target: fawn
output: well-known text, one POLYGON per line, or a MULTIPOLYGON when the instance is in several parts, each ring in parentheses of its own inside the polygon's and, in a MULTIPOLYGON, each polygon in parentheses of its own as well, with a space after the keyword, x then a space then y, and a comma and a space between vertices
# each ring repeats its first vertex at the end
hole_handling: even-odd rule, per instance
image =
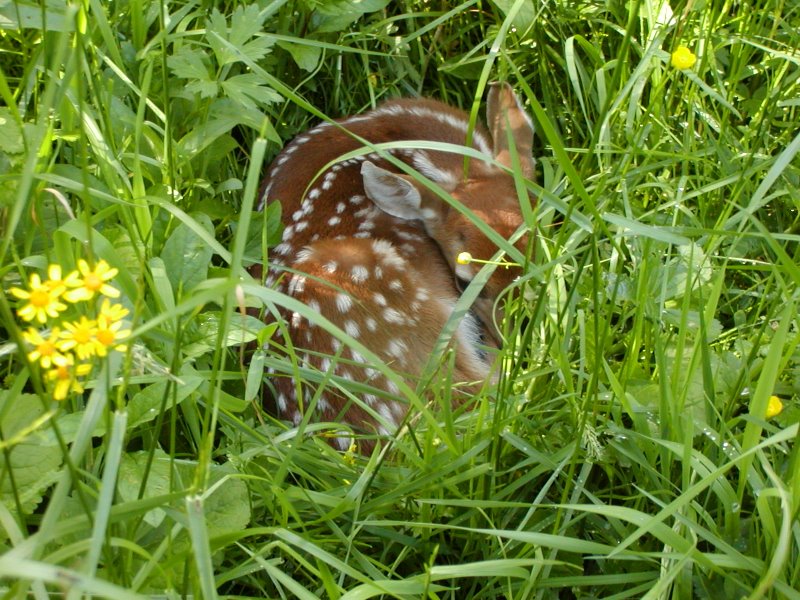
MULTIPOLYGON (((411 139, 465 145, 469 121, 465 112, 429 99, 403 99, 386 102, 371 112, 319 125, 292 140, 271 164, 265 180, 259 209, 269 202, 281 202, 284 228, 281 243, 274 248, 265 282, 308 306, 365 346, 414 387, 461 292, 479 270, 475 264, 457 264, 456 257, 465 250, 478 259, 490 259, 498 249, 468 219, 415 178, 402 173, 378 153, 370 152, 357 137, 373 144, 411 139)), ((470 159, 466 168, 463 154, 425 149, 395 149, 387 151, 447 192, 506 239, 523 224, 513 177, 493 162, 512 167, 511 138, 525 177, 531 178, 535 164, 531 156, 534 126, 509 85, 492 85, 487 102, 487 119, 491 134, 480 125, 473 133, 471 146, 486 156, 486 160, 470 159)), ((315 419, 349 424, 354 430, 388 435, 402 422, 409 408, 398 395, 399 387, 359 353, 294 311, 283 315, 286 329, 277 344, 291 345, 302 366, 368 385, 359 402, 345 396, 331 382, 321 393, 286 376, 273 376, 279 415, 299 424, 305 411, 313 408, 315 419)), ((486 348, 499 345, 495 323, 497 298, 519 272, 519 268, 497 268, 449 342, 455 353, 452 382, 468 384, 462 389, 472 393, 489 375, 492 357, 486 348)), ((349 437, 338 437, 335 443, 344 450, 351 444, 349 437)), ((516 246, 524 252, 525 236, 516 246)))

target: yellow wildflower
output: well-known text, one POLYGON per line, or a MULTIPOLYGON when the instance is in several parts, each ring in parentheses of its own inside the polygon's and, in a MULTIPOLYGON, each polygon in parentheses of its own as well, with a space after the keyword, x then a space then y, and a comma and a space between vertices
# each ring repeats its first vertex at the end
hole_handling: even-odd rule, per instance
POLYGON ((74 351, 77 355, 79 359, 84 360, 99 353, 99 347, 103 346, 97 340, 97 322, 89 319, 85 316, 81 316, 80 320, 73 322, 67 322, 62 324, 66 330, 61 333, 61 341, 58 348, 63 352, 70 351, 74 351))
POLYGON ((23 339, 35 349, 28 353, 28 359, 32 362, 39 362, 42 367, 49 370, 53 365, 58 366, 63 366, 67 364, 68 360, 59 350, 58 345, 58 340, 60 336, 60 330, 57 328, 53 328, 48 336, 44 337, 40 332, 33 328, 30 328, 22 334, 23 339))
POLYGON ((50 264, 48 267, 48 279, 43 284, 62 295, 66 289, 66 284, 62 276, 62 272, 61 265, 57 264, 50 264))
POLYGON ((782 402, 778 396, 773 395, 769 397, 768 405, 766 411, 765 417, 769 419, 774 417, 781 413, 784 407, 782 402))
POLYGON ((61 366, 57 366, 47 372, 47 380, 54 383, 53 394, 54 399, 58 401, 64 400, 70 392, 81 393, 84 389, 78 377, 84 377, 91 372, 91 364, 85 363, 75 365, 73 355, 67 355, 68 362, 61 366))
POLYGON ((471 254, 468 252, 462 252, 457 255, 456 260, 457 264, 466 265, 470 263, 473 259, 471 254))
POLYGON ((344 462, 349 465, 354 465, 356 461, 357 450, 358 450, 355 440, 351 440, 351 443, 349 447, 342 457, 344 462))
POLYGON ((112 305, 109 299, 103 299, 98 316, 98 321, 105 320, 108 322, 114 322, 122 320, 129 312, 122 304, 114 304, 112 305))
POLYGON ((118 274, 118 269, 112 267, 104 260, 99 261, 95 267, 91 268, 86 260, 80 259, 78 263, 78 270, 68 275, 64 283, 72 289, 64 294, 65 299, 71 302, 90 300, 97 293, 113 298, 119 297, 120 291, 106 283, 118 274))
POLYGON ((67 306, 59 301, 65 289, 63 285, 52 285, 48 282, 42 282, 40 276, 36 273, 32 273, 29 280, 28 290, 14 287, 10 289, 10 293, 21 300, 25 300, 29 302, 17 310, 18 316, 27 322, 35 320, 41 323, 45 323, 49 317, 56 318, 60 312, 65 310, 67 306))
POLYGON ((671 57, 671 64, 674 68, 682 70, 691 68, 697 62, 697 57, 688 47, 680 45, 672 54, 671 57))
POLYGON ((107 350, 113 346, 117 351, 124 352, 127 350, 127 345, 117 343, 130 336, 132 330, 128 329, 120 331, 122 325, 122 321, 112 321, 100 315, 97 322, 97 327, 95 333, 96 342, 95 349, 98 356, 103 357, 107 355, 107 350))

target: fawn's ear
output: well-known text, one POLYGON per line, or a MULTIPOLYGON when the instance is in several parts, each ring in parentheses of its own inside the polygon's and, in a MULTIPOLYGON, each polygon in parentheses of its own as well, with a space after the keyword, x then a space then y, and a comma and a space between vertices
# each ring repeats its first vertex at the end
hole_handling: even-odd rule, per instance
POLYGON ((361 168, 365 192, 378 208, 391 215, 406 220, 422 219, 421 200, 420 193, 414 185, 402 176, 378 167, 369 161, 364 161, 361 168))
POLYGON ((505 83, 492 83, 487 100, 487 123, 491 131, 494 147, 493 153, 498 162, 507 168, 513 168, 509 143, 509 134, 518 155, 523 174, 528 178, 532 177, 534 170, 534 162, 532 156, 532 152, 534 129, 532 120, 522 107, 520 101, 509 84, 505 83))

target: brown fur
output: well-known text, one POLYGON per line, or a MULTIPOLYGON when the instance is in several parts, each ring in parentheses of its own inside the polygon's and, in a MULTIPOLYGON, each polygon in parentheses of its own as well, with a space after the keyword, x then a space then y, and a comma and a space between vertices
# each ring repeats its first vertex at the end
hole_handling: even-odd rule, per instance
MULTIPOLYGON (((283 207, 284 237, 271 258, 266 282, 314 309, 363 345, 403 377, 412 389, 434 351, 434 346, 459 297, 454 271, 469 280, 481 266, 454 264, 457 254, 467 250, 474 258, 489 259, 498 249, 468 219, 426 187, 375 154, 347 160, 340 157, 364 146, 354 135, 374 143, 421 139, 464 146, 467 116, 461 111, 432 100, 408 99, 386 103, 375 111, 339 121, 353 136, 330 124, 322 124, 291 142, 269 167, 262 203, 278 201, 283 207)), ((391 433, 408 411, 396 385, 356 350, 346 347, 317 325, 293 313, 284 315, 290 339, 275 341, 280 345, 292 345, 305 366, 374 388, 361 396, 362 404, 350 401, 331 384, 317 397, 316 419, 347 423, 358 431, 391 433)), ((512 177, 487 161, 471 159, 466 179, 462 154, 428 150, 393 151, 394 156, 419 170, 507 239, 523 223, 512 177)), ((494 301, 520 271, 498 268, 471 310, 480 318, 468 316, 452 338, 455 359, 452 381, 472 383, 463 389, 472 391, 489 376, 491 363, 480 343, 496 344, 494 301)), ((532 174, 532 127, 509 86, 495 86, 490 93, 488 115, 492 136, 482 126, 476 130, 472 146, 510 167, 507 123, 526 175, 532 174)), ((280 415, 299 423, 316 390, 284 376, 275 376, 276 402, 280 415)), ((350 439, 336 440, 345 449, 350 439)))

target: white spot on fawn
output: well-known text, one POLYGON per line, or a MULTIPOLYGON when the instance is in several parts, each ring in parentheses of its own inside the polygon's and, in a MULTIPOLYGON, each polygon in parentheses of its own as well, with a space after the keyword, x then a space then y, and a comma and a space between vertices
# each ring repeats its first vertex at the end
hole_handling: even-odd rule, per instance
POLYGON ((391 410, 386 403, 381 403, 378 407, 378 412, 385 421, 387 423, 394 427, 398 426, 397 425, 391 410))
POLYGON ((336 298, 335 302, 338 310, 342 313, 346 313, 352 308, 353 302, 350 296, 345 294, 336 294, 336 298))
POLYGON ((361 265, 357 265, 352 267, 351 272, 351 278, 354 283, 362 283, 366 281, 368 277, 369 273, 366 267, 361 265))
POLYGON ((387 349, 387 353, 392 356, 400 360, 404 359, 408 352, 408 345, 404 341, 400 340, 391 340, 388 345, 387 349))
POLYGON ((291 279, 288 287, 288 291, 289 295, 301 294, 304 292, 306 280, 303 276, 295 274, 291 279))
POLYGON ((345 322, 344 329, 349 336, 353 338, 358 338, 360 335, 360 327, 355 321, 349 320, 345 322))
POLYGON ((332 216, 328 221, 328 225, 333 227, 337 225, 341 222, 341 218, 338 216, 332 216))
POLYGON ((435 182, 451 187, 455 187, 458 183, 458 179, 456 175, 440 168, 434 164, 427 152, 423 151, 418 151, 413 153, 412 163, 419 172, 435 182))
POLYGON ((327 272, 333 274, 331 273, 337 272, 336 271, 338 267, 338 262, 332 260, 327 262, 323 265, 323 267, 327 272))
POLYGON ((299 263, 306 262, 312 259, 314 253, 313 249, 307 247, 303 247, 297 254, 295 259, 295 263, 299 263))
POLYGON ((274 247, 274 253, 285 256, 291 253, 292 249, 291 245, 287 243, 283 242, 274 247))
POLYGON ((383 316, 387 322, 401 324, 405 322, 405 319, 401 313, 393 308, 389 307, 383 310, 383 316))

